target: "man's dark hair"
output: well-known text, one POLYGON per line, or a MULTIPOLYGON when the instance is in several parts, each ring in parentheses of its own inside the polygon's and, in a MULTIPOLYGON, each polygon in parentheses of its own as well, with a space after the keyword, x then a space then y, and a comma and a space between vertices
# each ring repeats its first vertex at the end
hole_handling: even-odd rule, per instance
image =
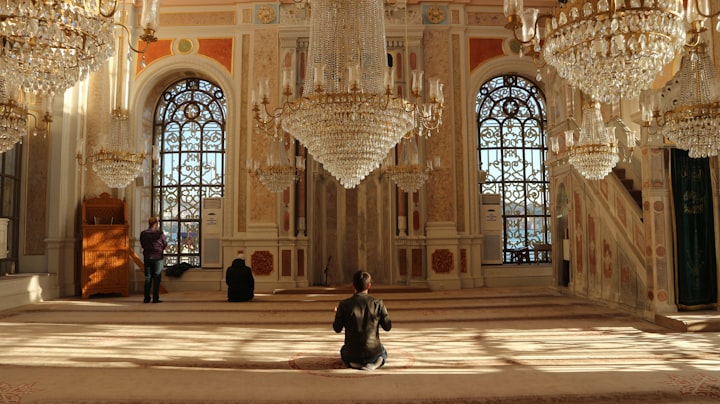
POLYGON ((372 280, 371 275, 367 272, 359 270, 360 271, 355 272, 353 276, 353 285, 356 292, 361 292, 367 290, 372 280))

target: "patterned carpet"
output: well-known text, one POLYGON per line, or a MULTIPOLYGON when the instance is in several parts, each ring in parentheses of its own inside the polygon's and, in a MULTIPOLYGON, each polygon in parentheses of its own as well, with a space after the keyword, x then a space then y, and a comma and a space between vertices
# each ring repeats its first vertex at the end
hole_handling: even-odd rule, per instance
POLYGON ((413 293, 377 290, 373 294, 384 299, 394 323, 391 331, 380 335, 390 355, 386 366, 373 372, 345 369, 338 357, 343 335, 332 332, 333 307, 346 293, 259 295, 249 303, 227 303, 221 292, 178 292, 164 295, 162 304, 143 304, 141 296, 56 300, 0 313, 0 403, 340 403, 640 403, 720 403, 720 332, 679 333, 610 309, 545 288, 512 288, 413 293))

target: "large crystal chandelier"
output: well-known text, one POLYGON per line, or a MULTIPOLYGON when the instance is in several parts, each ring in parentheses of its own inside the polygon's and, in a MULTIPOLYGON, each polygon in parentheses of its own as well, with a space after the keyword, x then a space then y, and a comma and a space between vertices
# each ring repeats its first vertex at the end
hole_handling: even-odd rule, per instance
MULTIPOLYGON (((505 0, 505 13, 508 19, 507 28, 512 29, 517 39, 538 51, 547 63, 555 68, 561 77, 599 102, 613 103, 622 98, 632 98, 638 96, 642 90, 649 88, 655 78, 665 65, 674 59, 685 43, 686 35, 682 0, 569 0, 556 7, 551 15, 539 15, 536 9, 523 10, 522 0, 505 0), (545 19, 545 37, 540 50, 541 37, 537 22, 540 17, 545 19)), ((689 6, 699 0, 688 0, 689 6)))
POLYGON ((116 109, 113 113, 111 120, 111 130, 107 143, 100 150, 89 157, 89 159, 92 163, 93 169, 108 187, 113 188, 124 188, 142 173, 145 154, 131 151, 129 145, 129 139, 128 116, 126 111, 116 109))
POLYGON ((707 51, 707 44, 703 43, 693 47, 687 47, 686 52, 682 59, 680 69, 671 81, 670 91, 663 91, 658 119, 663 135, 676 144, 677 147, 688 151, 690 157, 697 158, 715 156, 720 152, 720 80, 712 60, 707 51))
MULTIPOLYGON (((444 103, 441 85, 438 80, 430 80, 429 101, 422 104, 422 72, 413 72, 412 92, 417 102, 411 103, 395 94, 392 70, 387 67, 387 60, 383 0, 338 1, 334 0, 312 0, 311 27, 303 96, 293 101, 288 100, 279 108, 272 112, 268 111, 269 91, 265 81, 261 83, 252 104, 256 122, 260 128, 270 132, 276 124, 302 143, 311 155, 347 188, 354 188, 372 171, 379 166, 384 158, 403 136, 414 130, 426 137, 439 128, 444 103)), ((295 83, 291 73, 285 72, 283 80, 283 95, 288 99, 293 93, 295 83)))
MULTIPOLYGON (((114 52, 114 28, 116 24, 113 17, 120 2, 115 0, 20 0, 0 2, 0 74, 16 77, 20 88, 26 92, 54 94, 65 90, 86 77, 88 73, 97 70, 114 52)), ((140 38, 149 43, 155 40, 154 33, 157 28, 159 0, 144 0, 142 22, 145 32, 140 38)))
POLYGON ((8 85, 5 77, 0 76, 0 153, 10 150, 20 141, 27 131, 27 127, 28 111, 27 107, 16 90, 16 86, 8 85))
MULTIPOLYGON (((709 45, 702 35, 709 30, 704 24, 710 19, 720 16, 720 11, 710 12, 709 0, 688 0, 686 16, 689 27, 687 34, 687 42, 679 70, 665 86, 658 90, 648 90, 643 93, 640 99, 643 120, 646 127, 651 128, 654 122, 659 133, 675 144, 679 148, 687 150, 690 157, 699 158, 715 156, 720 153, 720 78, 708 50, 709 45)), ((715 30, 720 31, 720 19, 715 30)))
MULTIPOLYGON (((125 188, 137 177, 142 174, 145 157, 145 153, 137 151, 135 147, 131 147, 131 136, 129 128, 128 106, 128 92, 130 71, 128 53, 123 49, 126 42, 132 51, 137 51, 124 36, 129 32, 124 24, 127 17, 124 9, 120 14, 120 21, 119 26, 124 28, 124 31, 118 30, 116 35, 111 38, 116 42, 114 60, 114 88, 112 93, 113 103, 114 103, 110 121, 110 133, 104 145, 96 152, 88 156, 88 162, 92 163, 93 169, 103 182, 110 188, 125 188)), ((150 21, 157 18, 157 0, 146 0, 144 5, 142 21, 150 21), (147 13, 154 17, 148 17, 147 13)), ((145 34, 139 38, 147 43, 155 41, 147 36, 153 34, 157 24, 150 22, 150 29, 146 25, 145 34)))
POLYGON ((432 163, 428 162, 428 166, 420 164, 419 153, 414 135, 403 139, 400 144, 400 154, 397 164, 393 164, 390 160, 383 171, 399 188, 408 193, 412 193, 416 191, 425 184, 432 168, 432 163))
POLYGON ((271 142, 266 164, 262 165, 257 161, 253 161, 248 168, 249 172, 257 177, 260 182, 271 192, 282 192, 296 182, 298 178, 298 172, 304 169, 303 161, 299 158, 297 170, 289 160, 283 139, 279 136, 274 136, 271 142))
POLYGON ((581 175, 590 180, 601 180, 613 169, 619 160, 617 143, 614 126, 606 127, 603 121, 599 103, 595 102, 583 108, 582 125, 579 130, 579 138, 576 144, 574 140, 574 130, 565 131, 566 142, 569 163, 576 168, 581 175))

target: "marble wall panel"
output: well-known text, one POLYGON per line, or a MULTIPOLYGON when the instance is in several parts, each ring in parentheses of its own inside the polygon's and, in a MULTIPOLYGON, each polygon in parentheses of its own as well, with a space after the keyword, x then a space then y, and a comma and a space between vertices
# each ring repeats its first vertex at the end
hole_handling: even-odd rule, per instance
MULTIPOLYGON (((84 135, 86 156, 90 153, 97 151, 100 147, 106 144, 109 133, 111 114, 111 107, 110 92, 111 86, 109 70, 107 63, 98 72, 90 74, 89 78, 86 104, 87 112, 86 131, 84 135)), ((104 192, 109 192, 113 197, 117 197, 117 190, 108 188, 104 182, 100 179, 92 168, 92 164, 88 164, 83 171, 86 180, 85 187, 85 196, 90 197, 94 197, 98 196, 104 192)))
POLYGON ((424 249, 414 248, 412 251, 412 265, 411 274, 413 278, 419 278, 423 277, 423 263, 424 249))
POLYGON ((500 27, 504 26, 507 22, 507 20, 503 14, 499 13, 477 12, 471 12, 473 11, 467 13, 467 25, 472 26, 495 26, 500 27))
POLYGON ((44 255, 46 251, 45 239, 47 238, 47 225, 48 215, 47 198, 49 163, 49 134, 45 136, 29 134, 23 143, 27 149, 28 161, 25 178, 26 182, 26 203, 25 212, 29 212, 25 216, 25 230, 24 255, 44 255))
POLYGON ((502 56, 504 55, 503 44, 504 40, 500 38, 468 38, 468 56, 469 70, 471 72, 485 62, 495 57, 502 56))
MULTIPOLYGON (((462 164, 462 160, 456 162, 454 150, 454 130, 452 105, 459 103, 460 94, 454 94, 447 90, 445 95, 446 103, 446 115, 443 124, 440 128, 439 133, 435 133, 429 138, 427 143, 429 152, 432 156, 439 156, 443 164, 442 168, 436 171, 437 175, 431 175, 430 180, 426 183, 427 197, 427 217, 429 222, 455 221, 455 183, 452 179, 452 171, 456 169, 455 164, 462 164)), ((452 53, 447 51, 450 44, 450 38, 449 31, 445 29, 426 30, 423 40, 425 58, 424 63, 425 76, 429 78, 439 78, 444 85, 446 90, 454 88, 450 75, 453 71, 452 64, 452 53)))
POLYGON ((407 276, 407 270, 408 262, 407 249, 403 248, 399 248, 398 251, 398 266, 399 270, 398 272, 400 276, 407 276))
MULTIPOLYGON (((447 123, 453 125, 454 141, 454 152, 453 157, 454 167, 455 195, 456 210, 455 217, 457 227, 457 231, 462 233, 466 231, 466 224, 465 220, 466 214, 465 167, 466 162, 465 158, 464 145, 466 144, 465 133, 463 130, 463 117, 461 108, 452 108, 448 112, 452 111, 454 115, 452 120, 447 123)), ((463 94, 460 78, 464 72, 461 66, 460 57, 461 53, 460 46, 461 41, 459 35, 451 35, 452 51, 452 84, 454 105, 461 105, 461 95, 463 94)))
POLYGON ((645 299, 646 293, 640 290, 640 283, 636 274, 631 265, 631 263, 626 254, 623 253, 619 248, 618 250, 619 286, 619 298, 619 302, 631 307, 643 307, 645 299))
POLYGON ((601 279, 597 286, 601 289, 590 293, 591 295, 602 296, 603 299, 611 301, 615 298, 617 287, 616 254, 616 241, 603 235, 602 240, 602 255, 601 260, 602 274, 601 279))
POLYGON ((208 26, 231 25, 236 25, 237 21, 237 17, 235 12, 221 11, 223 12, 179 12, 175 13, 169 12, 163 12, 160 16, 160 27, 187 26, 208 26))
POLYGON ((301 249, 297 250, 297 276, 300 277, 304 277, 305 275, 305 251, 304 249, 301 249))
MULTIPOLYGON (((247 197, 248 181, 254 181, 246 171, 242 170, 237 177, 236 187, 240 191, 236 193, 238 196, 234 202, 236 208, 237 226, 237 231, 241 232, 246 231, 248 219, 247 211, 250 198, 247 197)), ((242 44, 241 49, 242 56, 241 61, 240 82, 242 88, 249 88, 252 86, 250 77, 250 47, 251 39, 250 35, 243 35, 241 39, 242 44)), ((247 150, 247 137, 251 136, 253 124, 244 119, 240 119, 240 135, 235 145, 237 155, 241 162, 246 161, 251 155, 251 151, 247 150)), ((247 92, 243 92, 241 99, 241 109, 249 103, 247 92)), ((245 167, 242 163, 239 167, 245 167)))
MULTIPOLYGON (((358 268, 358 262, 360 255, 360 248, 365 245, 362 241, 368 227, 368 223, 360 215, 358 188, 350 190, 344 190, 345 198, 344 215, 338 218, 339 226, 337 231, 341 231, 340 238, 343 242, 337 259, 342 261, 341 265, 343 269, 341 279, 343 283, 347 283, 351 282, 353 273, 359 269, 368 270, 374 275, 376 269, 358 268)), ((337 207, 342 211, 343 207, 337 207)))
MULTIPOLYGON (((278 34, 276 30, 256 30, 253 40, 253 81, 249 84, 255 83, 262 77, 269 77, 269 84, 271 105, 277 105, 280 101, 276 95, 279 87, 278 78, 278 72, 279 60, 276 46, 267 46, 268 43, 278 43, 278 34)), ((256 178, 250 182, 250 221, 274 223, 277 206, 277 194, 268 191, 256 178)), ((269 150, 271 139, 255 131, 252 135, 252 156, 266 156, 269 150)))
POLYGON ((233 73, 234 46, 234 42, 232 38, 210 38, 208 39, 198 39, 199 48, 197 53, 208 57, 216 61, 225 68, 228 72, 233 73))
POLYGON ((149 46, 141 57, 137 57, 135 61, 135 76, 139 75, 142 71, 145 68, 154 62, 162 58, 167 57, 172 55, 172 48, 173 40, 167 39, 160 39, 149 46))

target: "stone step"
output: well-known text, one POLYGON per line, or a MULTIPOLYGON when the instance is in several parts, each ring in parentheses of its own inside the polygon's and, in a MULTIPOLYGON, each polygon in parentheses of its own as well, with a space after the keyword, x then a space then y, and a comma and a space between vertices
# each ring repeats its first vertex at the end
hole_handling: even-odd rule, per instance
POLYGON ((655 323, 666 328, 676 331, 683 332, 720 332, 720 311, 714 311, 708 310, 706 311, 693 311, 663 314, 655 314, 655 323))
MULTIPOLYGON (((301 288, 281 289, 276 289, 271 293, 276 295, 285 294, 297 295, 298 294, 349 294, 353 293, 353 286, 349 284, 345 285, 327 286, 314 286, 301 288)), ((371 289, 373 293, 406 293, 429 292, 430 290, 428 287, 420 286, 390 285, 372 284, 371 289)))

